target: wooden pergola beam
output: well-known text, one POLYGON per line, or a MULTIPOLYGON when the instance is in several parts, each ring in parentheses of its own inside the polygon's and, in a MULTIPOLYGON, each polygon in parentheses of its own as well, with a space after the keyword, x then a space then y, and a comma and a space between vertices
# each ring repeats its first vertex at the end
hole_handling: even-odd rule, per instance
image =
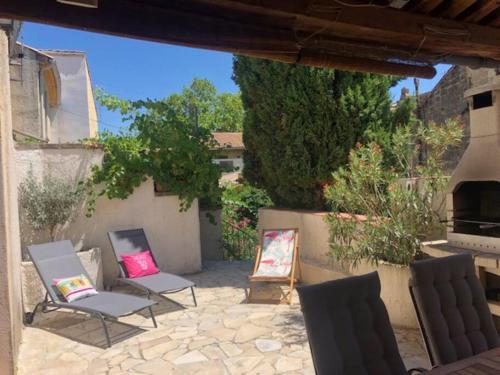
POLYGON ((49 0, 40 0, 34 3, 27 0, 17 0, 13 3, 0 0, 0 14, 4 16, 85 29, 85 30, 102 32, 195 47, 212 49, 271 59, 284 62, 333 67, 351 70, 370 71, 388 74, 423 74, 427 77, 436 73, 432 67, 422 67, 404 63, 379 61, 369 58, 343 56, 339 53, 333 54, 309 50, 302 54, 302 47, 297 39, 297 32, 291 28, 277 28, 266 24, 266 17, 262 18, 258 14, 246 23, 238 22, 239 14, 223 15, 220 19, 212 16, 202 7, 205 12, 191 13, 184 11, 182 6, 169 8, 144 5, 128 0, 109 0, 101 3, 98 9, 75 8, 49 0), (348 62, 352 58, 352 67, 348 62))
POLYGON ((97 9, 77 7, 59 3, 54 0, 17 0, 13 2, 9 0, 0 0, 0 17, 12 18, 55 25, 84 30, 153 41, 164 42, 192 47, 231 51, 235 49, 262 51, 296 51, 300 50, 291 36, 291 30, 249 24, 227 20, 219 20, 212 17, 196 14, 192 14, 168 8, 153 7, 129 0, 111 0, 101 1, 97 9))
POLYGON ((295 6, 293 1, 278 0, 201 0, 201 2, 222 5, 228 9, 235 9, 251 12, 264 12, 278 16, 285 16, 296 17, 296 27, 302 29, 317 30, 341 36, 354 38, 368 42, 373 41, 395 46, 418 48, 424 38, 428 49, 444 54, 449 53, 456 53, 458 41, 462 56, 479 56, 500 59, 500 29, 465 23, 387 8, 363 7, 359 8, 336 6, 333 0, 311 1, 311 6, 306 10, 301 6, 295 6), (319 8, 323 3, 330 8, 319 8), (428 47, 436 43, 436 48, 428 47), (434 29, 441 32, 430 32, 434 29))
POLYGON ((351 67, 365 71, 382 71, 394 74, 411 71, 428 76, 434 70, 411 61, 435 61, 437 56, 479 56, 500 60, 500 30, 494 28, 462 23, 385 8, 345 7, 331 0, 171 0, 167 2, 154 0, 111 0, 101 1, 97 9, 82 8, 59 3, 54 0, 0 0, 0 17, 9 17, 124 36, 261 57, 293 63, 297 62, 318 66, 342 66, 349 70, 348 58, 352 61, 351 67))
POLYGON ((316 51, 304 50, 301 54, 298 62, 302 64, 324 68, 331 68, 344 70, 371 73, 375 73, 400 76, 412 76, 424 78, 431 78, 435 76, 436 71, 432 66, 426 65, 415 65, 375 60, 359 57, 348 57, 325 53, 319 53, 316 51))

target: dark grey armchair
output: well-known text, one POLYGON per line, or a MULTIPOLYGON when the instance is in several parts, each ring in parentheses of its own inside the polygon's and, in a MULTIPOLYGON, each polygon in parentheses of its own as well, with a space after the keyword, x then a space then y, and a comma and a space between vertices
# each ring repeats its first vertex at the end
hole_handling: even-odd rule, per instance
MULTIPOLYGON (((386 308, 380 297, 380 282, 377 272, 369 274, 326 282, 321 284, 299 287, 298 291, 316 373, 321 375, 380 374, 407 374, 406 370, 399 352, 394 333, 390 323, 386 308)), ((421 368, 409 371, 421 371, 421 368)))
POLYGON ((410 265, 411 273, 410 290, 426 347, 432 366, 442 365, 454 362, 500 346, 500 340, 489 309, 483 288, 475 273, 474 261, 468 253, 448 257, 424 260, 415 262, 410 265))

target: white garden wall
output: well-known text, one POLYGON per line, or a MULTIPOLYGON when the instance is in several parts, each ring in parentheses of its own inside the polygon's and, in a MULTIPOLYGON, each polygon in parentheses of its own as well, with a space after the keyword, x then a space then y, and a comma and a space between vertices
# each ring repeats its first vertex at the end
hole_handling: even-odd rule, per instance
POLYGON ((381 280, 381 296, 387 308, 392 324, 399 327, 410 328, 418 328, 418 325, 408 288, 410 273, 408 267, 399 266, 388 264, 381 264, 377 267, 365 262, 354 268, 347 264, 341 264, 333 260, 329 254, 329 244, 330 240, 329 229, 324 219, 328 213, 300 210, 292 210, 264 208, 259 210, 259 229, 298 228, 299 232, 300 278, 302 283, 313 284, 335 279, 377 271, 381 280))
MULTIPOLYGON (((102 197, 98 199, 95 213, 91 218, 87 218, 83 209, 74 221, 58 232, 57 239, 71 239, 77 249, 99 247, 102 253, 104 284, 109 285, 113 283, 118 271, 107 236, 108 231, 143 227, 162 271, 183 274, 196 272, 201 270, 200 225, 197 200, 187 212, 179 212, 179 201, 177 197, 167 195, 155 196, 152 180, 144 182, 127 200, 112 200, 102 197)), ((18 184, 22 181, 30 169, 37 175, 49 170, 53 173, 68 176, 76 181, 81 180, 88 175, 90 166, 101 162, 104 153, 100 149, 88 150, 79 145, 43 145, 27 146, 18 146, 17 156, 18 184)), ((30 243, 41 243, 50 241, 48 233, 33 233, 26 223, 21 223, 21 238, 23 247, 30 243)))

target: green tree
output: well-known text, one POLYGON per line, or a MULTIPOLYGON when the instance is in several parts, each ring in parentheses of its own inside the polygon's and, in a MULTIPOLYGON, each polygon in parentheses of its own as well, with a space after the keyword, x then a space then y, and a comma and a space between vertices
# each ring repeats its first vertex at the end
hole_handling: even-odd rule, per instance
POLYGON ((243 136, 246 148, 244 155, 245 166, 243 173, 250 183, 265 189, 276 205, 294 208, 323 209, 325 205, 322 189, 331 177, 331 172, 346 163, 349 150, 358 142, 371 138, 384 138, 393 126, 393 116, 390 109, 391 101, 388 90, 397 80, 392 77, 369 74, 353 73, 292 65, 239 56, 234 58, 233 70, 235 82, 239 85, 245 112, 243 136))
POLYGON ((239 93, 218 93, 212 82, 206 79, 201 79, 195 78, 189 87, 184 87, 181 93, 169 95, 165 100, 178 111, 183 113, 188 117, 190 122, 212 131, 241 131, 244 112, 239 93))

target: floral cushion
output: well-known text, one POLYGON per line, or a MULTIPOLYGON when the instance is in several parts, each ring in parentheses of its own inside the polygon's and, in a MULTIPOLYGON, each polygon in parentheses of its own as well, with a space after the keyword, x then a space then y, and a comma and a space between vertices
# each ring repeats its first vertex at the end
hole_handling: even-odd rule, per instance
POLYGON ((134 278, 141 277, 153 274, 159 273, 159 270, 156 266, 152 258, 150 250, 146 250, 135 253, 127 254, 123 254, 120 256, 127 273, 128 278, 134 278))
POLYGON ((82 274, 72 277, 60 279, 55 279, 54 283, 56 287, 63 297, 70 303, 79 299, 89 296, 98 294, 98 293, 86 276, 82 274))

